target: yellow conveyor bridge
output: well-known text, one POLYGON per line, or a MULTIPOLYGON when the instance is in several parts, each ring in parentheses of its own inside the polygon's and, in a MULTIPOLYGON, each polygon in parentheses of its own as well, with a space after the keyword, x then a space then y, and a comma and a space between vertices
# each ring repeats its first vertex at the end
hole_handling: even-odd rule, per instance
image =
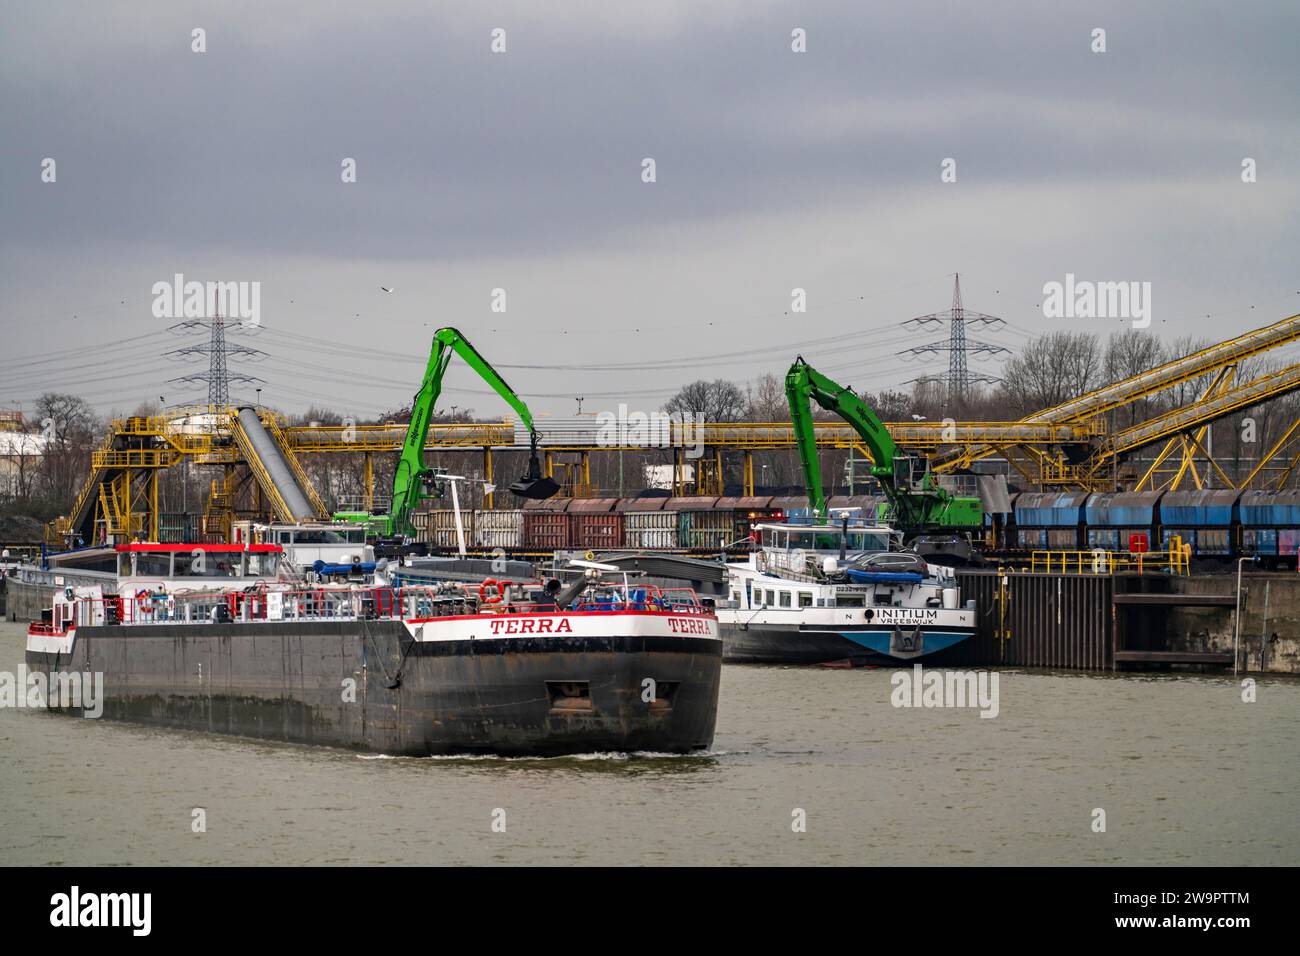
MULTIPOLYGON (((1014 422, 899 422, 886 424, 897 445, 930 456, 937 473, 962 472, 981 459, 1004 458, 1028 488, 1109 491, 1123 482, 1134 490, 1181 487, 1184 483, 1234 485, 1206 448, 1209 425, 1223 417, 1300 390, 1300 364, 1241 382, 1238 374, 1245 360, 1300 340, 1300 314, 1186 355, 1014 422), (1195 401, 1131 425, 1113 428, 1119 412, 1172 387, 1206 381, 1195 401), (1122 476, 1120 464, 1133 453, 1160 445, 1144 472, 1122 476)), ((115 420, 102 447, 93 454, 90 474, 69 516, 56 520, 47 531, 51 543, 158 537, 158 473, 181 464, 221 468, 221 477, 212 481, 205 517, 205 532, 226 537, 240 512, 281 521, 319 520, 329 515, 300 464, 303 455, 362 454, 367 500, 374 501, 374 454, 396 454, 402 447, 407 425, 289 426, 265 409, 255 411, 208 406, 156 417, 115 420)), ((670 424, 666 442, 675 462, 674 494, 721 494, 723 449, 741 451, 744 494, 754 494, 754 453, 796 447, 790 422, 670 424), (683 449, 698 444, 706 449, 687 481, 683 449)), ((590 495, 589 455, 643 449, 646 444, 619 444, 559 428, 547 439, 547 421, 539 420, 546 474, 560 479, 567 495, 590 495)), ((481 454, 483 478, 491 482, 494 450, 524 449, 519 422, 431 424, 425 447, 438 451, 461 450, 481 454)), ((1238 487, 1284 487, 1300 459, 1300 424, 1298 420, 1264 453, 1238 487)), ((836 421, 814 424, 819 447, 845 449, 870 457, 851 428, 836 421)))

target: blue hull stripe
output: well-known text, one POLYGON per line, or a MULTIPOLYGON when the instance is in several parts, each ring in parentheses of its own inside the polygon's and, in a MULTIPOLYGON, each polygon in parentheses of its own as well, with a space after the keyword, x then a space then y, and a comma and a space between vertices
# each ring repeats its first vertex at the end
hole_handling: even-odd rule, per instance
MULTIPOLYGON (((894 656, 889 652, 893 631, 859 631, 839 631, 845 639, 885 656, 894 656)), ((922 646, 925 655, 945 649, 971 637, 973 632, 954 632, 924 631, 922 646)))

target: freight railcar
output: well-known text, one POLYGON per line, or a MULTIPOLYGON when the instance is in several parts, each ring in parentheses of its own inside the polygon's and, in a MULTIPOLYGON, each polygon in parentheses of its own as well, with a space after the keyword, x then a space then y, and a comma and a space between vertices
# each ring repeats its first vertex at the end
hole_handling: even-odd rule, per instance
POLYGON ((1084 506, 1084 522, 1086 530, 1086 546, 1088 550, 1129 551, 1148 551, 1158 546, 1159 538, 1157 510, 1162 492, 1109 492, 1090 495, 1084 506))
MULTIPOLYGON (((1269 565, 1295 565, 1300 547, 1300 491, 1238 491, 1230 489, 1132 493, 1022 492, 1014 494, 1002 531, 1002 550, 1025 555, 1035 551, 1129 550, 1134 547, 1166 551, 1176 538, 1190 549, 1194 562, 1223 564, 1241 557, 1258 556, 1269 565)), ((556 550, 598 551, 626 549, 713 551, 742 548, 756 521, 784 520, 796 524, 812 523, 808 500, 800 496, 646 497, 629 498, 565 499, 531 502, 523 509, 467 510, 461 513, 467 548, 541 553, 556 550)), ((451 511, 435 511, 415 517, 421 540, 440 552, 454 549, 457 540, 451 511)), ((837 496, 827 502, 832 510, 853 509, 862 520, 875 521, 883 499, 871 496, 837 496)))
POLYGON ((1240 493, 1234 490, 1165 491, 1158 505, 1159 547, 1167 551, 1177 537, 1183 545, 1190 546, 1193 557, 1227 559, 1233 556, 1237 540, 1238 511, 1237 504, 1240 493))
MULTIPOLYGON (((504 550, 540 553, 557 550, 593 551, 635 549, 718 551, 728 547, 744 547, 756 522, 786 519, 786 511, 769 496, 727 497, 706 496, 670 498, 650 496, 633 498, 564 499, 528 502, 523 509, 462 511, 467 547, 478 550, 500 548, 504 550)), ((442 510, 414 515, 419 540, 442 552, 456 548, 453 512, 442 510)))
POLYGON ((678 522, 677 513, 666 505, 671 499, 665 497, 620 498, 614 509, 624 515, 624 547, 633 550, 676 550, 678 546, 678 522))
POLYGON ((1300 548, 1300 490, 1287 490, 1278 492, 1246 491, 1241 493, 1237 503, 1238 523, 1238 550, 1240 556, 1257 556, 1268 566, 1295 566, 1300 548))
POLYGON ((1027 552, 1039 550, 1057 550, 1072 551, 1085 549, 1084 509, 1089 497, 1086 493, 1066 492, 1022 492, 1013 499, 1011 516, 1006 529, 1007 541, 1012 550, 1027 552))

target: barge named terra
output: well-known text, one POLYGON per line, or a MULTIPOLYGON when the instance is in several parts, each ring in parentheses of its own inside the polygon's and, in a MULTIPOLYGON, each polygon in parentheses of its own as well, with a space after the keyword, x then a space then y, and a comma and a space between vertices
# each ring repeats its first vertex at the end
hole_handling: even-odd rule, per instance
POLYGON ((482 754, 547 756, 597 752, 690 753, 712 745, 718 705, 722 653, 716 616, 689 591, 602 583, 583 576, 570 584, 527 585, 487 582, 479 587, 449 583, 426 587, 266 584, 242 590, 175 592, 150 600, 114 595, 97 586, 69 587, 56 595, 48 619, 29 628, 25 664, 52 689, 78 672, 97 677, 103 716, 146 724, 402 755, 482 754))
POLYGON ((760 545, 742 562, 727 564, 727 596, 716 603, 726 662, 855 666, 909 663, 969 639, 976 632, 976 613, 973 600, 960 608, 958 583, 953 569, 930 563, 914 553, 900 549, 899 533, 885 527, 851 526, 846 521, 842 527, 763 523, 754 526, 760 545))

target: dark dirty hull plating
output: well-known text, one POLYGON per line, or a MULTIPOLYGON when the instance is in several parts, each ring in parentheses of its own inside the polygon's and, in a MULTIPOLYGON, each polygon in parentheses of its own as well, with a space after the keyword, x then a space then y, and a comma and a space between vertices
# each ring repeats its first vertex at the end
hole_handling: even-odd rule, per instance
POLYGON ((744 628, 722 624, 719 629, 723 644, 723 660, 728 663, 798 664, 802 665, 839 663, 846 662, 854 666, 877 665, 891 660, 843 638, 839 633, 802 632, 786 627, 767 627, 752 624, 744 628))
POLYGON ((450 642, 415 642, 396 621, 79 627, 70 654, 26 653, 28 670, 103 673, 103 717, 159 726, 413 756, 452 754, 551 755, 629 751, 682 753, 709 748, 714 736, 721 669, 720 641, 692 637, 493 639, 450 642), (587 682, 590 701, 554 700, 551 688, 558 683, 587 682), (643 679, 652 677, 662 692, 653 704, 642 700, 643 679), (344 701, 345 680, 355 680, 355 701, 344 701))

